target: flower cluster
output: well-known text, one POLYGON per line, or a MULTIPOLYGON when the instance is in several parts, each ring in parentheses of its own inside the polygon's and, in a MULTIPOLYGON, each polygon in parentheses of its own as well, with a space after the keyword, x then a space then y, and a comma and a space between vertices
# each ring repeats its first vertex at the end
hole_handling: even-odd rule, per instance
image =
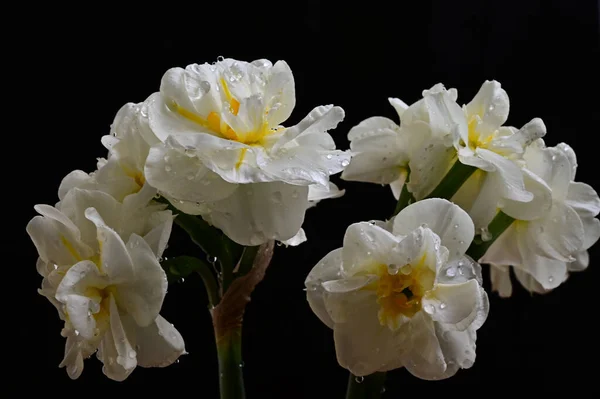
POLYGON ((165 367, 187 352, 180 332, 160 315, 172 266, 162 259, 175 221, 213 262, 212 268, 198 258, 186 257, 188 272, 199 271, 209 296, 221 368, 219 375, 224 397, 243 397, 242 379, 238 367, 227 366, 240 364, 237 329, 252 290, 262 279, 272 255, 273 241, 296 246, 307 240, 302 226, 307 210, 321 200, 345 195, 329 178, 341 171, 343 180, 388 184, 399 204, 389 220, 354 223, 347 228, 342 247, 329 252, 310 272, 305 281, 308 304, 320 320, 333 330, 338 363, 358 377, 403 367, 422 380, 445 379, 474 364, 477 332, 487 318, 490 303, 482 284, 480 263, 490 265, 492 288, 505 298, 512 294, 511 267, 519 283, 531 292, 546 293, 566 281, 570 272, 585 270, 589 262, 588 250, 600 237, 600 198, 592 186, 576 181, 577 158, 565 142, 548 148, 543 139, 547 128, 538 117, 519 128, 505 125, 509 112, 509 97, 497 81, 486 81, 470 103, 459 106, 457 90, 438 84, 422 92, 422 98, 410 106, 395 97, 388 100, 399 116, 399 124, 385 117, 368 118, 349 131, 350 151, 338 150, 329 132, 345 118, 343 109, 332 105, 316 107, 295 126, 283 126, 295 107, 295 82, 286 62, 260 59, 249 63, 220 57, 216 62, 169 69, 161 79, 159 90, 140 103, 128 103, 119 110, 103 143, 109 153, 91 174, 77 169, 64 177, 58 190, 58 204, 34 206, 38 213, 26 227, 38 253, 37 269, 43 278, 40 293, 55 306, 64 325, 61 334, 67 341, 62 365, 72 379, 81 376, 85 360, 96 353, 108 378, 122 382, 136 367, 165 367), (216 265, 215 251, 227 258, 216 265))

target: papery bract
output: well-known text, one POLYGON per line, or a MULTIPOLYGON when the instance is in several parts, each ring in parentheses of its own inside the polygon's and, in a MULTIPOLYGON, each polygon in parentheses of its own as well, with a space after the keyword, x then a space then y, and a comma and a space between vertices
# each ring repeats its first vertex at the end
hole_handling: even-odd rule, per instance
POLYGON ((457 206, 443 199, 429 199, 408 206, 394 218, 392 231, 385 230, 386 223, 377 222, 353 224, 347 229, 343 247, 333 251, 314 267, 305 281, 308 302, 315 313, 326 325, 333 329, 338 362, 357 376, 403 367, 419 378, 435 380, 450 377, 460 368, 470 368, 475 360, 476 331, 486 319, 488 310, 488 298, 481 285, 480 266, 464 255, 474 236, 473 223, 467 214, 457 206))
POLYGON ((143 106, 142 113, 147 116, 148 126, 160 142, 151 148, 145 168, 146 179, 177 207, 188 213, 201 215, 208 221, 224 231, 231 239, 243 245, 258 245, 272 239, 283 241, 289 240, 299 233, 309 201, 309 186, 318 185, 326 189, 330 187, 329 176, 342 171, 349 161, 349 155, 336 149, 333 140, 327 131, 334 128, 345 117, 342 109, 331 105, 317 107, 297 125, 287 128, 280 125, 290 116, 295 103, 294 78, 288 66, 283 60, 273 64, 266 60, 258 60, 251 63, 222 58, 214 64, 190 65, 185 68, 172 68, 163 75, 160 91, 150 96, 143 106))

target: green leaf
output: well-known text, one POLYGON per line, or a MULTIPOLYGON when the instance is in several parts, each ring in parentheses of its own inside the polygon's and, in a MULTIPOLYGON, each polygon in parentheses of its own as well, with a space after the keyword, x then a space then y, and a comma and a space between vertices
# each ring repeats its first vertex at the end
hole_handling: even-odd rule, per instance
POLYGON ((211 266, 206 262, 198 258, 190 256, 179 256, 162 261, 161 265, 165 270, 169 282, 177 281, 183 278, 187 277, 193 273, 198 273, 202 279, 206 288, 209 302, 212 307, 216 306, 219 301, 218 286, 211 266))
POLYGON ((478 168, 472 166, 463 164, 457 159, 451 168, 438 185, 426 198, 441 198, 450 200, 452 197, 466 181, 478 168))

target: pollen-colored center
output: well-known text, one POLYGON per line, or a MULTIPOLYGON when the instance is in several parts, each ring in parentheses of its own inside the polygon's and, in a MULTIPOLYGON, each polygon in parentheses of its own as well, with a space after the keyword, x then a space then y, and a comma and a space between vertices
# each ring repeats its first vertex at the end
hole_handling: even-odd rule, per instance
MULTIPOLYGON (((263 121, 259 128, 251 131, 236 131, 225 122, 222 117, 220 112, 212 111, 205 118, 179 105, 176 101, 172 100, 167 105, 169 109, 183 117, 208 129, 226 139, 250 145, 260 145, 264 137, 272 132, 265 118, 267 111, 263 114, 263 121)), ((234 117, 238 117, 239 110, 241 105, 238 99, 234 98, 225 79, 221 78, 219 82, 226 99, 228 108, 221 112, 230 112, 234 117)))
POLYGON ((421 301, 426 292, 433 286, 434 272, 424 265, 423 259, 417 263, 405 265, 397 269, 397 272, 391 273, 387 265, 380 264, 370 270, 368 274, 375 274, 380 278, 363 289, 375 291, 380 309, 378 315, 381 325, 387 326, 394 330, 398 328, 402 318, 402 316, 410 318, 421 309, 421 301))

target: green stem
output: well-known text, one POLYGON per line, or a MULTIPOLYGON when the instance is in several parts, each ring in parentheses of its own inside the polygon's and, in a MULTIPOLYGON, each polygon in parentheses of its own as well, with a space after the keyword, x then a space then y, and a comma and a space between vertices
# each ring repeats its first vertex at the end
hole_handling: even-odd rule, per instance
POLYGON ((364 377, 357 377, 352 374, 349 375, 348 386, 346 395, 346 399, 375 399, 380 398, 382 393, 384 390, 384 385, 386 377, 386 372, 377 372, 364 377))
POLYGON ((242 350, 241 342, 241 327, 227 331, 224 336, 220 336, 216 330, 216 344, 218 356, 219 369, 220 399, 244 399, 245 395, 243 375, 242 350))
POLYGON ((480 235, 475 238, 466 253, 477 262, 480 259, 499 236, 513 223, 515 219, 505 214, 504 212, 500 211, 496 215, 492 221, 488 226, 487 234, 488 236, 486 241, 480 235))
POLYGON ((414 201, 414 197, 412 195, 408 190, 407 183, 409 182, 410 174, 410 170, 408 170, 406 178, 398 201, 395 209, 391 217, 395 216, 410 203, 414 201))
POLYGON ((478 168, 472 166, 463 164, 457 159, 454 164, 438 185, 426 198, 441 198, 450 200, 463 184, 478 168))

